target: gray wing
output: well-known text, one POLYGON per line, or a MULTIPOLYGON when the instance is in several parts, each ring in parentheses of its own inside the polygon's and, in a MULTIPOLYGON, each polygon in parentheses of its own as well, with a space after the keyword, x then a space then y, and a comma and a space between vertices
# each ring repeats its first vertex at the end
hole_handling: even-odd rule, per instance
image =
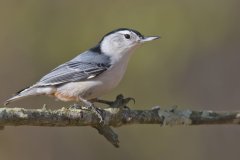
POLYGON ((110 61, 108 57, 102 54, 97 53, 88 51, 83 53, 76 57, 72 60, 59 66, 43 77, 36 85, 41 86, 53 85, 57 85, 69 82, 73 82, 80 81, 93 78, 97 76, 105 71, 111 66, 110 61))

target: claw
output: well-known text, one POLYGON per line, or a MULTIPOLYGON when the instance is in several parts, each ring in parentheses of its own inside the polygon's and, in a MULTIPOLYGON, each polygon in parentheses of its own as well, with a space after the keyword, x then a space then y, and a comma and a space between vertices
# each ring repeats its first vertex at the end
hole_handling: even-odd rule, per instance
POLYGON ((136 102, 134 98, 130 97, 127 98, 123 100, 127 101, 126 102, 127 105, 130 101, 133 101, 133 104, 137 103, 136 102))
POLYGON ((104 121, 103 120, 102 114, 102 110, 96 107, 94 107, 92 103, 88 103, 90 104, 86 104, 85 106, 82 106, 78 104, 74 104, 69 107, 69 109, 79 109, 91 111, 95 114, 96 114, 99 119, 99 122, 101 125, 104 121))
POLYGON ((118 94, 120 95, 117 95, 116 100, 119 99, 124 99, 124 96, 122 94, 118 94))
POLYGON ((98 108, 93 107, 92 110, 97 116, 99 119, 99 123, 104 125, 104 120, 102 116, 102 111, 98 108))
POLYGON ((96 107, 92 104, 91 105, 87 105, 85 106, 86 108, 84 109, 92 111, 95 115, 96 114, 99 119, 99 123, 103 124, 101 123, 105 122, 103 120, 102 113, 101 109, 100 109, 96 107))
POLYGON ((124 98, 125 97, 121 94, 117 96, 115 102, 119 101, 117 102, 119 102, 121 106, 125 106, 126 105, 131 101, 133 101, 134 105, 135 103, 136 102, 134 98, 130 97, 124 98))
POLYGON ((82 106, 78 104, 72 104, 74 105, 70 105, 69 108, 70 109, 82 109, 82 106))

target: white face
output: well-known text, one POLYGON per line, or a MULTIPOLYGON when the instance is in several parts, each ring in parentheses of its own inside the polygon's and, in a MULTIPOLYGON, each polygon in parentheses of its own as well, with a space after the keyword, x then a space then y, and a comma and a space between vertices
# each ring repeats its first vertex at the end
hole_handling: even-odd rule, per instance
POLYGON ((117 51, 119 53, 125 53, 134 48, 140 44, 141 38, 133 32, 132 31, 124 30, 123 31, 119 31, 108 35, 103 39, 101 44, 101 48, 104 53, 115 53, 116 55, 117 51))
POLYGON ((111 56, 112 59, 119 59, 125 55, 130 55, 134 49, 141 44, 145 42, 154 40, 160 38, 157 36, 147 37, 143 37, 141 34, 136 31, 135 32, 130 30, 121 30, 111 33, 110 33, 103 38, 100 44, 101 50, 104 54, 111 56))

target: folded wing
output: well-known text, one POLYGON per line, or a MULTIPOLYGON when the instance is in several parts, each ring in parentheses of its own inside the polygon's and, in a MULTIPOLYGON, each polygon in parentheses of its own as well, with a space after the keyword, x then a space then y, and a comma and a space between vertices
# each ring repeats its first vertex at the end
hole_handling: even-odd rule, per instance
POLYGON ((66 63, 62 65, 61 65, 53 70, 48 74, 43 77, 43 78, 35 85, 40 86, 57 85, 65 83, 72 82, 80 81, 93 78, 99 75, 108 69, 111 65, 108 63, 98 63, 94 62, 90 63, 88 62, 74 61, 70 61, 66 63))

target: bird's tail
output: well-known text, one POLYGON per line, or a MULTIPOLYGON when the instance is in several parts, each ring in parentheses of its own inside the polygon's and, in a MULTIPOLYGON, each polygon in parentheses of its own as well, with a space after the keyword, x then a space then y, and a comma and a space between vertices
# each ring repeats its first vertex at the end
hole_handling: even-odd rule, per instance
POLYGON ((26 88, 16 93, 16 95, 9 99, 4 102, 4 104, 5 106, 9 104, 11 102, 24 98, 29 96, 38 95, 37 90, 37 88, 35 87, 30 87, 26 88))

